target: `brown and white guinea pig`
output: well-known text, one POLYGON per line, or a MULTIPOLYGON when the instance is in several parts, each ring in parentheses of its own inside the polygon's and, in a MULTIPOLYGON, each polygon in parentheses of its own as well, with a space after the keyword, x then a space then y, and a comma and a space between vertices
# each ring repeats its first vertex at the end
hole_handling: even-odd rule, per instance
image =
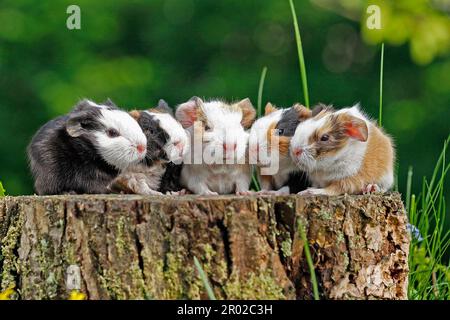
POLYGON ((279 109, 269 103, 265 106, 265 115, 255 121, 250 131, 249 144, 250 158, 257 156, 256 169, 261 188, 260 193, 275 193, 280 194, 294 192, 298 192, 308 187, 307 181, 304 174, 302 174, 291 158, 289 152, 290 139, 294 132, 296 127, 300 121, 304 121, 312 116, 312 111, 301 105, 297 104, 289 108, 279 109), (276 173, 263 175, 265 169, 271 168, 276 173), (278 155, 276 157, 272 150, 273 147, 277 148, 278 155))
POLYGON ((231 104, 218 100, 204 101, 196 96, 178 106, 175 114, 178 121, 188 130, 190 137, 190 151, 185 158, 181 174, 181 184, 195 194, 209 195, 248 192, 251 179, 251 168, 246 159, 248 138, 249 134, 244 130, 249 129, 255 118, 256 112, 249 99, 245 99, 239 102, 231 104))
POLYGON ((111 185, 111 190, 117 192, 131 193, 147 195, 152 195, 177 192, 182 189, 179 183, 181 170, 181 165, 183 158, 188 150, 188 146, 189 142, 187 133, 180 124, 174 119, 172 110, 164 100, 160 100, 158 106, 152 109, 140 111, 136 110, 131 111, 130 114, 139 124, 143 131, 147 139, 147 152, 145 158, 141 163, 131 166, 117 177, 111 185))
POLYGON ((360 111, 360 107, 357 105, 350 108, 346 108, 336 111, 326 109, 314 117, 299 124, 291 141, 291 156, 299 168, 306 171, 313 187, 302 192, 302 194, 330 195, 355 194, 377 191, 386 191, 391 188, 394 180, 393 173, 395 154, 391 138, 371 120, 360 111))
POLYGON ((147 139, 139 125, 127 112, 120 110, 109 100, 100 105, 88 100, 81 100, 70 113, 50 121, 38 130, 28 147, 28 155, 30 166, 35 182, 36 193, 40 195, 46 195, 67 193, 88 194, 108 193, 108 185, 118 174, 129 166, 144 159, 146 152, 147 139))

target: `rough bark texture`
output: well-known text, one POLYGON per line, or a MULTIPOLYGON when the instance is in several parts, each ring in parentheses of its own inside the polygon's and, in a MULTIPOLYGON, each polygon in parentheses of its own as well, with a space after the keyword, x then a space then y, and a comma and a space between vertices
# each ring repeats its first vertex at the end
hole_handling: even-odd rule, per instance
POLYGON ((68 266, 75 265, 81 269, 80 289, 90 299, 208 299, 192 258, 197 257, 208 275, 217 297, 224 299, 312 299, 312 290, 307 263, 303 253, 304 246, 299 233, 299 226, 304 225, 313 257, 321 298, 332 299, 405 299, 407 286, 409 236, 406 229, 406 216, 399 193, 383 195, 324 197, 277 196, 257 197, 220 196, 212 197, 187 196, 177 197, 152 197, 113 195, 40 197, 34 196, 0 198, 0 269, 1 291, 14 285, 21 299, 66 299, 69 294, 67 279, 68 266))

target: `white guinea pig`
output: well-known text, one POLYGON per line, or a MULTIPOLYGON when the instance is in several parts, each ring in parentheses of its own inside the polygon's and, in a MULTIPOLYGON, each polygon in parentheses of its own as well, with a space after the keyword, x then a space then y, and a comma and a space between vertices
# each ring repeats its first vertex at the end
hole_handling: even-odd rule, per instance
POLYGON ((345 108, 334 112, 328 108, 314 117, 299 124, 291 141, 290 152, 295 163, 303 170, 307 172, 313 186, 300 194, 306 194, 327 195, 354 194, 377 191, 386 191, 391 188, 394 180, 393 171, 395 156, 393 144, 390 137, 365 116, 357 105, 351 108, 345 108))
POLYGON ((191 140, 190 151, 185 158, 181 174, 181 184, 194 193, 204 195, 239 193, 248 191, 251 179, 251 169, 246 160, 246 153, 249 134, 245 130, 249 128, 255 119, 256 112, 249 99, 245 99, 239 102, 230 104, 217 100, 203 102, 199 97, 193 97, 187 102, 180 105, 176 111, 176 118, 188 131, 191 140))

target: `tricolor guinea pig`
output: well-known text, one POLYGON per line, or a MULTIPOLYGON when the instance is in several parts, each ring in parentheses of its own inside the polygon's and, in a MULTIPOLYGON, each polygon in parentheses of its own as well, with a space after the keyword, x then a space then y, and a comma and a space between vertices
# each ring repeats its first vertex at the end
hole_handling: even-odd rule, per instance
POLYGON ((88 100, 81 100, 70 113, 50 121, 38 130, 27 149, 30 167, 35 181, 35 189, 37 194, 42 195, 69 193, 85 194, 108 193, 108 185, 121 171, 145 158, 146 152, 147 139, 139 125, 128 113, 118 109, 110 100, 100 105, 88 100))
POLYGON ((265 115, 254 122, 250 131, 249 145, 250 159, 257 155, 256 168, 261 187, 261 193, 275 193, 279 194, 284 193, 297 192, 305 189, 309 186, 306 177, 298 168, 291 159, 289 152, 290 139, 293 134, 298 123, 312 117, 312 111, 299 104, 296 104, 290 108, 278 109, 269 102, 265 108, 265 115), (269 174, 264 174, 265 168, 267 172, 275 171, 269 174), (273 148, 276 148, 275 153, 273 148))
POLYGON ((185 158, 181 174, 181 184, 193 193, 206 195, 239 193, 248 191, 251 179, 251 168, 246 159, 248 136, 246 129, 250 128, 256 116, 256 112, 249 99, 245 99, 239 102, 230 104, 218 100, 204 101, 198 97, 194 97, 177 107, 175 117, 188 131, 190 135, 190 151, 185 158))
POLYGON ((152 109, 140 111, 136 110, 131 111, 130 114, 138 123, 142 129, 147 139, 147 152, 145 158, 141 163, 131 166, 117 177, 111 185, 111 190, 118 192, 131 193, 147 195, 177 192, 181 190, 180 182, 181 166, 183 158, 188 150, 189 141, 187 133, 180 124, 176 121, 170 108, 164 100, 160 100, 158 106, 152 109))
POLYGON ((375 191, 386 191, 391 188, 394 180, 393 170, 395 155, 393 144, 391 138, 371 120, 360 111, 359 105, 334 111, 327 108, 314 117, 299 124, 291 141, 290 151, 293 159, 300 169, 306 171, 314 187, 301 192, 305 194, 331 195, 350 194, 356 194, 375 191))

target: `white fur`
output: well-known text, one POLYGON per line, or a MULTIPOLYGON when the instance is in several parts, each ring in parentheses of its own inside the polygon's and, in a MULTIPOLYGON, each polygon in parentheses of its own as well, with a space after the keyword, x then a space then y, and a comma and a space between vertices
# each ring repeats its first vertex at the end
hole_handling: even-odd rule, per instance
POLYGON ((270 165, 270 158, 267 137, 267 130, 274 122, 278 122, 281 118, 283 112, 282 108, 269 114, 255 121, 251 128, 250 132, 249 141, 249 149, 252 154, 253 155, 257 156, 257 160, 258 164, 266 165, 270 165), (259 154, 256 154, 256 149, 259 145, 259 154))
POLYGON ((177 164, 181 163, 184 156, 188 153, 189 138, 187 133, 180 123, 175 120, 170 114, 164 113, 160 113, 144 111, 151 115, 158 120, 162 129, 169 135, 169 139, 164 147, 164 150, 168 156, 169 161, 171 161, 177 164), (178 143, 181 147, 181 149, 176 149, 178 148, 174 145, 178 143))
MULTIPOLYGON (((299 167, 307 172, 314 187, 322 188, 328 185, 330 182, 352 176, 358 173, 363 162, 367 147, 367 143, 352 139, 348 141, 347 145, 334 155, 316 159, 311 154, 312 147, 308 142, 311 135, 318 129, 323 126, 331 115, 327 115, 319 119, 312 118, 303 122, 298 126, 292 139, 290 148, 291 156, 299 167), (300 157, 295 157, 294 150, 299 147, 304 150, 300 157)), ((337 114, 347 112, 354 116, 365 120, 370 134, 370 123, 362 113, 357 106, 350 108, 346 108, 336 111, 337 114)))
POLYGON ((248 191, 251 178, 250 165, 238 165, 237 163, 244 163, 249 134, 246 132, 241 124, 243 113, 239 110, 232 110, 225 106, 223 102, 219 101, 204 102, 201 107, 211 131, 203 134, 202 150, 195 150, 194 139, 199 138, 194 136, 194 127, 189 127, 189 132, 191 137, 190 146, 190 151, 185 157, 185 162, 181 174, 181 184, 196 194, 210 195, 215 194, 225 194, 248 191), (223 151, 223 143, 231 144, 236 143, 236 151, 227 155, 223 151), (210 150, 215 150, 219 152, 213 152, 212 159, 215 164, 209 164, 205 163, 204 154, 210 150), (193 152, 202 152, 202 164, 193 164, 194 157, 193 152), (234 164, 223 164, 230 162, 234 164))
POLYGON ((105 108, 101 108, 101 116, 99 120, 107 129, 110 128, 116 129, 120 134, 121 136, 110 138, 105 131, 94 132, 94 136, 96 140, 96 144, 99 152, 106 162, 120 170, 125 170, 128 166, 144 159, 146 151, 139 153, 137 149, 138 145, 146 147, 147 143, 146 138, 139 125, 128 113, 120 110, 109 110, 105 108))
MULTIPOLYGON (((257 160, 257 165, 261 167, 264 166, 266 167, 272 165, 272 160, 267 139, 267 131, 274 122, 280 121, 284 110, 280 109, 272 112, 269 114, 257 120, 253 125, 250 131, 249 145, 250 151, 252 154, 256 152, 256 146, 259 146, 259 150, 257 160)), ((282 188, 289 176, 291 172, 298 170, 290 157, 284 157, 280 155, 276 158, 278 168, 277 173, 273 175, 273 180, 271 185, 266 185, 260 178, 262 190, 269 190, 282 188)))
POLYGON ((211 132, 205 132, 204 135, 204 147, 220 151, 214 153, 214 158, 217 164, 227 161, 234 161, 234 163, 239 163, 244 160, 248 141, 249 134, 246 132, 241 124, 242 116, 242 112, 240 109, 236 111, 228 109, 223 102, 219 101, 204 102, 201 107, 201 108, 207 120, 208 125, 211 127, 211 132), (230 152, 226 154, 223 151, 223 145, 224 143, 237 145, 235 152, 230 152))

